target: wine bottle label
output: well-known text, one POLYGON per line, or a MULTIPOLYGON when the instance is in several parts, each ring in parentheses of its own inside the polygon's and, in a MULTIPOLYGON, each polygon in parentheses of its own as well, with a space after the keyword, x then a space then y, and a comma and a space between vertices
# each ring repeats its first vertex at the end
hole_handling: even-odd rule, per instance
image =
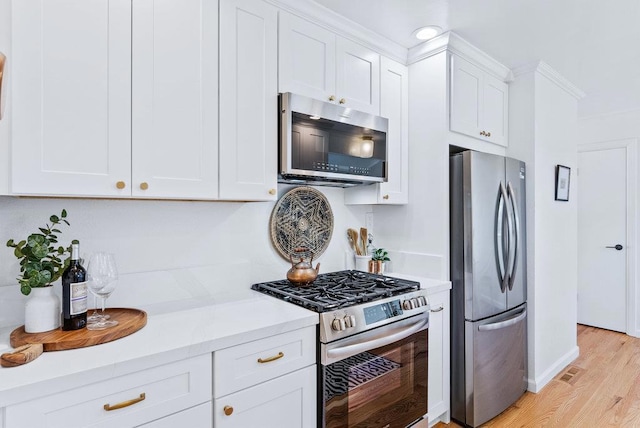
POLYGON ((84 313, 87 311, 87 282, 71 283, 70 286, 70 315, 76 315, 84 313))

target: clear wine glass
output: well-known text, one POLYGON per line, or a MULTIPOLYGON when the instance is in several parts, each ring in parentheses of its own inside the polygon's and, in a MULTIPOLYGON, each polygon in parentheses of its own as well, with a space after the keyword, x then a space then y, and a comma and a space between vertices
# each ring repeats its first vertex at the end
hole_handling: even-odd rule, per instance
POLYGON ((119 323, 114 320, 110 320, 104 313, 106 300, 111 294, 117 285, 118 279, 118 274, 113 254, 102 252, 98 252, 91 255, 87 267, 88 281, 87 285, 92 294, 101 300, 101 313, 99 317, 90 316, 88 319, 89 323, 86 329, 93 330, 100 330, 115 326, 119 323))

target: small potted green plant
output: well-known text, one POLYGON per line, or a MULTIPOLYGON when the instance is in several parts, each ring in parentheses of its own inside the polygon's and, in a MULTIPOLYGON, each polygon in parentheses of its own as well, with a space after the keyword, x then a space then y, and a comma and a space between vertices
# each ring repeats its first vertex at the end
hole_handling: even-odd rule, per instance
POLYGON ((60 215, 53 215, 49 217, 50 223, 38 228, 39 232, 30 234, 27 238, 18 242, 11 238, 5 245, 14 249, 14 254, 19 261, 20 267, 20 274, 17 278, 22 294, 30 296, 25 306, 25 332, 32 333, 53 330, 60 325, 60 301, 53 292, 53 283, 58 280, 70 261, 68 257, 63 261, 64 254, 68 254, 69 249, 58 245, 58 235, 63 232, 58 228, 63 224, 70 225, 66 218, 68 213, 63 209, 60 215))
POLYGON ((390 259, 388 256, 388 252, 383 248, 378 248, 372 253, 370 271, 373 273, 384 274, 385 268, 385 262, 390 261, 390 259))

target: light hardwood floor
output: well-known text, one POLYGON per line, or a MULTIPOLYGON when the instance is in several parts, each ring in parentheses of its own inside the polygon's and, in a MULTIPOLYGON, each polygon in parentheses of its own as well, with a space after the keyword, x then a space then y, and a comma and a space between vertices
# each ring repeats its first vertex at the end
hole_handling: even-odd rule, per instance
MULTIPOLYGON (((553 427, 599 428, 604 427, 640 427, 640 340, 623 334, 581 325, 578 325, 578 345, 580 349, 580 356, 550 382, 537 394, 528 392, 514 404, 497 417, 483 425, 482 428, 553 427)), ((436 428, 452 428, 461 426, 452 422, 448 425, 439 423, 436 428)))

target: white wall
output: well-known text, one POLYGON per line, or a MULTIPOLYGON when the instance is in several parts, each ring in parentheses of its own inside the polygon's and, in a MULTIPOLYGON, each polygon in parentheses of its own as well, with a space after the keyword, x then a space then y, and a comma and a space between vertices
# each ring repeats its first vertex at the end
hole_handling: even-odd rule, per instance
POLYGON ((576 332, 577 312, 577 136, 577 98, 544 74, 534 70, 517 77, 510 87, 510 130, 508 155, 522 159, 527 163, 527 250, 528 274, 529 388, 537 392, 578 355, 576 332), (569 166, 572 172, 569 202, 554 201, 555 177, 555 168, 557 164, 569 166))
MULTIPOLYGON (((251 203, 64 199, 0 197, 0 327, 22 324, 23 300, 15 279, 19 272, 19 265, 10 248, 4 246, 9 238, 22 239, 45 223, 51 214, 58 214, 63 207, 68 211, 71 227, 63 229, 62 242, 80 239, 82 256, 101 250, 115 253, 120 274, 129 274, 216 265, 221 279, 229 282, 218 287, 231 289, 241 287, 248 288, 250 283, 285 278, 290 264, 280 257, 271 244, 269 234, 269 220, 274 202, 257 202, 251 203), (249 272, 236 264, 241 260, 251 267, 249 272), (238 282, 228 280, 237 269, 238 282)), ((365 212, 370 211, 370 206, 346 207, 343 203, 343 188, 318 188, 328 199, 334 213, 334 233, 329 247, 320 258, 322 272, 345 269, 345 252, 348 248, 346 229, 364 224, 365 212)), ((116 290, 114 297, 118 294, 135 294, 135 290, 116 290)), ((148 302, 156 300, 156 296, 148 296, 148 302)), ((289 188, 281 187, 280 196, 289 188)), ((137 287, 135 280, 128 286, 137 287)))
MULTIPOLYGON (((640 141, 640 110, 636 110, 605 115, 582 118, 578 121, 578 144, 584 144, 614 142, 622 140, 631 140, 640 141)), ((628 290, 627 296, 635 296, 635 307, 629 307, 628 314, 627 334, 640 338, 640 285, 636 274, 637 268, 640 264, 640 252, 635 250, 635 260, 629 260, 628 277, 632 290, 628 290)), ((636 205, 634 218, 628 219, 630 242, 627 242, 627 249, 638 242, 637 231, 640 225, 639 211, 636 205)), ((640 187, 637 183, 632 181, 629 192, 635 194, 635 201, 640 201, 640 187)), ((636 150, 636 165, 640 165, 640 150, 636 150)), ((631 252, 629 257, 633 257, 631 252)))

